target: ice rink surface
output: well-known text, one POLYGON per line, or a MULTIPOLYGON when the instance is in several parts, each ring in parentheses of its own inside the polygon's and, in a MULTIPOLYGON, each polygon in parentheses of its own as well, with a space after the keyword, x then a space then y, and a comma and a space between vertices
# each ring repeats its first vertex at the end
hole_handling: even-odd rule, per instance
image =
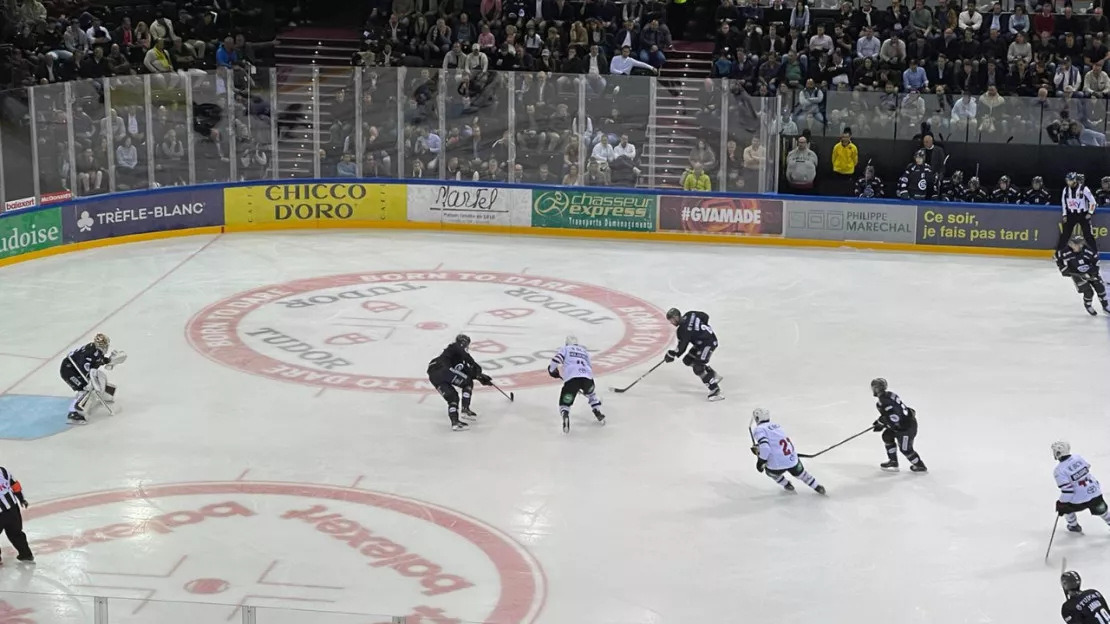
POLYGON ((0 462, 21 479, 31 503, 26 528, 38 551, 37 567, 19 566, 4 542, 0 609, 35 622, 91 622, 92 596, 108 596, 112 622, 237 622, 237 604, 259 605, 258 622, 378 623, 393 615, 421 615, 420 622, 570 623, 813 622, 875 623, 1048 622, 1059 618, 1061 556, 1092 585, 1110 591, 1110 529, 1095 517, 1081 516, 1087 535, 1058 534, 1049 565, 1043 559, 1054 517, 1051 442, 1067 438, 1109 484, 1110 327, 1106 317, 1089 318, 1073 288, 1047 260, 360 231, 199 236, 105 248, 41 259, 0 269, 4 338, 0 351, 0 412, 8 439, 0 441, 0 462), (722 343, 713 360, 728 400, 708 404, 699 381, 679 362, 659 369, 625 395, 602 392, 610 425, 599 428, 580 397, 569 436, 562 435, 557 410, 558 383, 544 374, 545 359, 572 332, 602 357, 598 389, 629 383, 658 360, 674 334, 661 315, 669 307, 706 310, 722 343), (880 472, 885 455, 878 434, 869 434, 805 464, 830 492, 824 499, 803 486, 791 496, 755 470, 746 428, 753 407, 767 407, 802 452, 812 453, 862 430, 877 416, 867 383, 880 375, 919 413, 918 449, 931 471, 926 475, 880 472), (451 433, 442 400, 423 391, 426 363, 461 330, 474 336, 477 358, 517 394, 515 404, 486 389, 473 400, 480 417, 469 432, 451 433), (62 356, 101 330, 131 358, 109 374, 119 389, 116 415, 97 410, 86 427, 58 427, 66 407, 42 397, 70 397, 57 372, 62 356), (24 426, 22 413, 36 412, 37 426, 24 426))

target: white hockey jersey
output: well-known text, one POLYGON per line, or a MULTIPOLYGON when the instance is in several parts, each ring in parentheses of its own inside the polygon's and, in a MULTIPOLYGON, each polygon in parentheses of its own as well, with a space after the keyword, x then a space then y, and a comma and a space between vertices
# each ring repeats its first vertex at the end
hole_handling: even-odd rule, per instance
POLYGON ((548 371, 557 371, 561 365, 561 377, 563 381, 579 378, 593 379, 592 366, 588 351, 580 345, 566 345, 558 351, 549 364, 548 371))
POLYGON ((1078 454, 1072 454, 1058 464, 1054 472, 1056 483, 1061 492, 1060 501, 1065 503, 1080 504, 1085 503, 1101 495, 1101 487, 1099 482, 1090 472, 1090 464, 1078 454))
POLYGON ((772 470, 786 470, 794 467, 799 462, 792 443, 786 433, 777 423, 767 422, 756 426, 752 432, 758 446, 759 457, 767 463, 766 468, 772 470))

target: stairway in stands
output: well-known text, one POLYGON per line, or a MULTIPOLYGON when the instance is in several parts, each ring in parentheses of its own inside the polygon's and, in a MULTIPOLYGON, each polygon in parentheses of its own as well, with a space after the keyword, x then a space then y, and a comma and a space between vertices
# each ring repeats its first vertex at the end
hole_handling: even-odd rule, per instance
MULTIPOLYGON (((285 112, 298 105, 307 122, 311 123, 314 113, 314 105, 312 97, 312 77, 314 71, 319 71, 321 146, 330 140, 329 129, 331 125, 330 105, 337 91, 352 86, 351 56, 360 48, 356 32, 332 29, 336 32, 328 32, 320 28, 318 32, 302 28, 280 36, 275 51, 278 78, 277 113, 285 112)), ((278 143, 279 173, 280 178, 314 178, 314 159, 311 126, 306 125, 280 135, 278 143)), ((333 177, 334 171, 321 171, 321 177, 333 177)))
MULTIPOLYGON (((667 52, 667 62, 661 70, 656 93, 656 121, 654 127, 656 136, 655 171, 655 187, 679 188, 682 183, 681 176, 689 164, 688 157, 698 138, 698 128, 695 116, 704 88, 704 82, 711 74, 713 52, 694 49, 678 49, 667 52)), ((651 162, 648 156, 642 160, 645 164, 651 162)))

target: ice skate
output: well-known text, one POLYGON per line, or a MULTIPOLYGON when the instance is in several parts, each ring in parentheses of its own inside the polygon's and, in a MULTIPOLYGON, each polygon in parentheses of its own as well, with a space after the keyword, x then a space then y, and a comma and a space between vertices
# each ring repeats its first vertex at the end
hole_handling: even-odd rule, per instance
POLYGON ((706 399, 711 402, 723 400, 725 398, 722 393, 719 387, 710 391, 706 399))
POLYGON ((477 418, 478 414, 469 407, 465 407, 460 410, 460 416, 464 418, 470 419, 472 420, 477 418))
POLYGON ((826 490, 824 486, 823 485, 819 485, 815 487, 815 490, 818 494, 822 495, 826 495, 826 490))
POLYGON ((70 412, 67 417, 69 424, 86 424, 87 420, 85 416, 77 412, 70 412))
POLYGON ((1097 316, 1097 312, 1093 306, 1092 301, 1088 300, 1084 300, 1084 304, 1085 308, 1088 313, 1093 316, 1097 316))
POLYGON ((568 434, 570 430, 570 420, 568 415, 563 415, 562 420, 562 429, 564 434, 568 434))
POLYGON ((912 464, 910 468, 912 472, 923 473, 928 471, 927 467, 925 466, 923 462, 917 462, 919 463, 912 464))
POLYGON ((1082 526, 1077 523, 1073 525, 1067 525, 1067 529, 1069 532, 1082 534, 1082 526))
POLYGON ((894 472, 899 472, 899 465, 897 460, 891 460, 880 464, 880 468, 885 471, 894 472))
POLYGON ((606 416, 598 409, 594 409, 593 412, 599 424, 603 426, 606 424, 606 416))
POLYGON ((792 493, 796 492, 796 490, 793 484, 789 482, 788 482, 783 486, 786 491, 792 493))
POLYGON ((467 423, 461 422, 456 422, 452 424, 452 431, 464 431, 468 429, 469 425, 467 423))

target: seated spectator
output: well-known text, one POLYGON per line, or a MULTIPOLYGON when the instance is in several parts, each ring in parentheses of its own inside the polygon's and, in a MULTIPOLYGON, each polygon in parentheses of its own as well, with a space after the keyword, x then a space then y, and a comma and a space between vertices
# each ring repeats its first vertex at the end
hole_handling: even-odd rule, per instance
POLYGON ((907 55, 905 43, 899 37, 897 33, 892 33, 889 39, 883 42, 880 52, 880 60, 883 66, 892 69, 899 69, 905 66, 907 55))
POLYGON ((1024 35, 1028 41, 1032 30, 1031 23, 1024 4, 1017 3, 1014 7, 1014 11, 1008 21, 1008 29, 1011 37, 1013 38, 1020 34, 1024 35))
POLYGON ((1087 18, 1086 33, 1097 35, 1104 37, 1110 32, 1110 22, 1104 13, 1104 9, 1096 4, 1090 11, 1087 18))
POLYGON ((1088 66, 1092 66, 1097 63, 1102 63, 1105 65, 1106 61, 1110 59, 1110 51, 1104 43, 1105 39, 1101 34, 1093 34, 1087 38, 1088 42, 1084 54, 1084 63, 1088 66))
POLYGON ((138 152, 130 136, 125 136, 121 145, 117 146, 116 151, 116 161, 117 183, 125 185, 129 187, 133 186, 136 181, 138 161, 138 152))
POLYGON ((98 46, 93 49, 93 54, 84 58, 80 63, 79 68, 79 75, 85 79, 99 79, 113 75, 111 65, 104 56, 105 47, 98 46))
POLYGON ((715 153, 709 145, 702 139, 698 139, 694 147, 689 154, 689 162, 691 167, 698 163, 710 170, 716 170, 717 166, 717 159, 715 153))
POLYGON ((964 92, 960 99, 953 105, 952 114, 952 123, 955 125, 962 124, 965 126, 976 122, 978 106, 976 101, 970 92, 964 92))
POLYGON ((554 186, 560 184, 560 180, 550 173, 549 167, 547 163, 541 163, 538 168, 537 173, 529 178, 529 183, 540 185, 550 185, 554 186))
POLYGON ((481 49, 478 43, 474 43, 471 47, 470 53, 466 55, 462 69, 473 75, 485 73, 489 70, 489 58, 481 49))
POLYGON ((591 154, 591 158, 599 164, 606 168, 608 167, 611 161, 615 159, 614 147, 610 144, 608 135, 601 133, 600 140, 593 148, 591 154))
POLYGON ((980 47, 983 61, 992 59, 1005 61, 1008 50, 1008 46, 1005 40, 1002 39, 1000 31, 992 28, 988 33, 987 37, 982 43, 980 47))
POLYGON ((640 68, 654 73, 658 73, 657 69, 651 65, 630 57, 631 50, 627 45, 621 48, 620 56, 614 56, 610 63, 610 74, 629 75, 633 68, 640 68))
MULTIPOLYGON (((337 177, 350 178, 358 177, 357 167, 357 163, 354 162, 352 154, 348 153, 343 153, 340 160, 336 166, 336 173, 337 177)), ((419 164, 422 162, 416 159, 415 163, 419 164)))
POLYGON ((979 32, 983 23, 983 15, 977 11, 974 1, 966 3, 964 11, 959 14, 958 19, 958 28, 962 31, 971 31, 973 35, 979 32))
POLYGON ((1082 84, 1083 78, 1080 73, 1079 69, 1072 65, 1070 57, 1065 57, 1061 63, 1057 66, 1053 80, 1057 97, 1062 96, 1066 93, 1071 93, 1082 94, 1082 84))
POLYGON ((796 29, 799 33, 804 35, 808 33, 810 28, 811 14, 809 7, 805 4, 804 0, 795 0, 794 8, 791 10, 787 24, 790 29, 796 29))
POLYGON ((491 30, 489 24, 482 24, 480 33, 478 39, 478 46, 483 53, 489 54, 493 53, 496 49, 497 44, 496 39, 491 30))
POLYGON ((873 28, 865 28, 857 42, 856 49, 856 56, 859 61, 869 58, 876 62, 879 60, 882 42, 879 38, 875 36, 873 28))
POLYGON ((165 39, 157 39, 151 49, 146 54, 144 60, 144 66, 148 72, 157 74, 162 73, 172 73, 174 69, 168 53, 165 49, 165 39))
POLYGON ((825 98, 824 91, 816 86, 815 81, 811 78, 805 82, 805 88, 799 91, 797 95, 797 103, 795 121, 799 127, 806 126, 812 127, 814 121, 823 126, 826 122, 822 109, 825 98))
POLYGON ((1002 12, 1002 7, 1000 3, 996 1, 992 4, 991 13, 986 16, 982 23, 980 32, 989 34, 992 31, 997 31, 1000 33, 1008 31, 1008 16, 1002 12))
POLYGON ((833 39, 825 32, 825 26, 819 23, 816 27, 816 33, 810 38, 808 46, 809 53, 816 57, 823 55, 831 55, 834 45, 833 39))
POLYGON ((929 81, 925 69, 920 67, 916 58, 909 58, 909 67, 903 72, 902 81, 903 89, 907 91, 925 91, 929 86, 929 81))
POLYGON ((891 4, 887 7, 885 17, 885 24, 893 33, 897 33, 904 38, 909 28, 910 14, 909 10, 901 3, 901 0, 891 0, 891 4))
MULTIPOLYGON (((71 59, 73 54, 79 51, 86 54, 90 49, 90 41, 86 32, 81 29, 78 20, 71 20, 63 36, 63 44, 66 52, 71 59)), ((67 60, 60 56, 60 60, 67 60)))
POLYGON ((1013 42, 1009 45, 1007 53, 1007 60, 1012 66, 1016 66, 1019 61, 1023 61, 1026 63, 1031 63, 1033 58, 1032 47, 1025 39, 1025 34, 1018 32, 1013 42))
POLYGON ((80 192, 82 196, 86 196, 103 191, 104 171, 95 158, 93 149, 91 147, 83 150, 77 158, 77 176, 80 192))
POLYGON ((636 165, 637 153, 635 145, 630 144, 628 134, 621 134, 619 144, 613 147, 614 158, 609 163, 610 168, 615 172, 631 171, 634 177, 640 176, 641 171, 636 165))
POLYGON ((1096 63, 1084 78, 1083 85, 1083 93, 1089 97, 1106 98, 1110 93, 1110 77, 1103 71, 1103 67, 1101 63, 1096 63))
POLYGON ((1053 34, 1057 32, 1055 21, 1055 16, 1053 12, 1053 6, 1051 2, 1045 2, 1041 5, 1041 12, 1032 17, 1033 30, 1036 34, 1045 33, 1053 34))
POLYGON ((780 72, 783 82, 791 88, 801 88, 807 72, 800 58, 794 50, 790 50, 786 56, 780 72))
POLYGON ((579 170, 577 164, 570 164, 566 169, 567 173, 563 176, 562 183, 563 186, 581 186, 581 178, 579 174, 579 170))
POLYGON ((123 52, 119 44, 113 44, 107 58, 108 63, 111 69, 111 75, 126 75, 132 73, 132 67, 130 62, 123 52))
POLYGON ((177 35, 172 20, 166 16, 163 10, 159 8, 155 12, 156 18, 150 23, 150 34, 153 39, 163 39, 167 41, 172 41, 177 35))
POLYGON ((863 0, 862 5, 853 15, 851 25, 854 30, 861 32, 865 29, 876 31, 882 27, 884 18, 879 12, 874 9, 872 0, 863 0))
POLYGON ((607 170, 603 170, 597 160, 590 160, 587 166, 587 171, 584 177, 583 185, 588 186, 610 186, 610 178, 607 170))
POLYGON ((708 174, 706 174, 704 165, 699 162, 693 162, 691 170, 687 170, 684 175, 682 183, 684 191, 700 191, 705 192, 712 191, 712 183, 708 174))
POLYGON ((666 61, 663 51, 671 46, 670 33, 666 26, 661 27, 658 19, 652 19, 640 32, 640 47, 639 58, 642 62, 647 63, 657 69, 663 66, 666 61))
POLYGON ((934 12, 925 6, 925 0, 915 0, 914 7, 910 14, 909 26, 918 37, 927 38, 934 36, 937 24, 934 12))

